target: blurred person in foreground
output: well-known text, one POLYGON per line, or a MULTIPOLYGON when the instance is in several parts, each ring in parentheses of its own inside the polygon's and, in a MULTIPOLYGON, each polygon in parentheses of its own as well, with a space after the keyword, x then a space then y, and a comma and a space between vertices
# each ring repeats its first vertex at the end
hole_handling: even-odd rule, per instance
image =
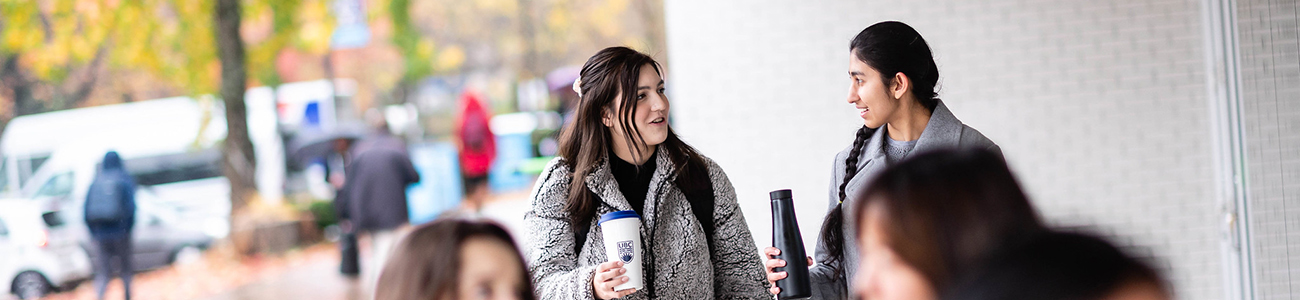
POLYGON ((390 134, 381 116, 367 112, 368 121, 376 128, 373 134, 362 139, 352 149, 352 159, 346 169, 347 173, 344 186, 349 227, 358 234, 367 233, 370 240, 371 260, 368 264, 373 267, 362 268, 367 286, 373 283, 386 260, 392 246, 400 236, 402 229, 407 225, 409 216, 406 189, 408 185, 418 182, 420 178, 407 153, 404 142, 390 134))
POLYGON ((855 207, 855 230, 858 234, 860 263, 855 278, 854 291, 861 299, 884 300, 931 300, 952 286, 955 279, 973 268, 1002 245, 1023 241, 1045 230, 1037 214, 999 153, 982 149, 962 150, 942 150, 920 153, 886 169, 865 187, 866 192, 856 197, 862 203, 855 207))
POLYGON ((116 151, 108 151, 99 166, 98 172, 89 188, 84 208, 84 218, 93 239, 96 251, 95 272, 95 287, 99 299, 104 299, 107 286, 113 275, 115 261, 125 290, 125 299, 130 299, 133 270, 131 261, 132 251, 132 232, 136 207, 134 195, 136 188, 134 181, 127 172, 121 158, 116 151))
POLYGON ((461 109, 458 122, 457 135, 459 146, 459 161, 463 177, 465 200, 462 204, 462 209, 471 213, 477 213, 485 203, 488 197, 488 174, 496 154, 495 136, 489 126, 491 117, 482 104, 479 95, 472 91, 465 91, 461 98, 461 109))
POLYGON ((507 231, 500 226, 490 222, 474 221, 454 217, 440 219, 425 225, 418 226, 398 244, 379 278, 375 295, 377 300, 440 300, 463 299, 502 299, 531 300, 535 299, 531 282, 520 253, 507 231))
POLYGON ((574 85, 582 99, 572 122, 567 124, 561 136, 559 156, 546 165, 531 194, 532 207, 525 215, 526 226, 530 231, 528 260, 540 296, 547 299, 770 299, 759 258, 732 185, 722 168, 677 137, 668 121, 670 104, 666 96, 661 66, 649 56, 625 47, 608 47, 594 54, 584 65, 574 85), (601 215, 617 211, 634 211, 640 218, 644 289, 614 289, 629 280, 622 260, 608 260, 602 228, 598 221, 601 215))
POLYGON ((1157 271, 1145 262, 1125 253, 1107 241, 1090 234, 1065 232, 1043 233, 1024 243, 1012 244, 985 260, 975 271, 969 272, 944 294, 943 300, 1165 300, 1172 299, 1165 282, 1157 271))

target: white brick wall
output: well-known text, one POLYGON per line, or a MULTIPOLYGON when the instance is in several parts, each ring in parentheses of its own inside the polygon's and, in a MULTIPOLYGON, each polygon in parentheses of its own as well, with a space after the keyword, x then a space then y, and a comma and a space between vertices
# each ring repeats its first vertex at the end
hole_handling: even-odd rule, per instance
POLYGON ((793 187, 807 246, 811 247, 824 212, 832 157, 852 141, 852 132, 862 123, 845 99, 847 92, 848 41, 860 30, 880 20, 901 20, 917 28, 934 49, 943 79, 940 94, 956 116, 998 142, 1039 208, 1056 224, 1086 224, 1114 234, 1119 242, 1139 246, 1160 258, 1181 299, 1218 299, 1224 296, 1212 182, 1211 155, 1199 1, 1052 1, 1048 0, 986 1, 936 0, 902 1, 672 1, 665 3, 671 96, 675 128, 690 142, 728 170, 759 246, 771 244, 767 191, 793 187))
POLYGON ((1256 285, 1255 290, 1258 299, 1300 299, 1300 34, 1297 24, 1299 17, 1296 1, 1239 0, 1238 5, 1238 32, 1240 41, 1242 90, 1249 198, 1256 285))

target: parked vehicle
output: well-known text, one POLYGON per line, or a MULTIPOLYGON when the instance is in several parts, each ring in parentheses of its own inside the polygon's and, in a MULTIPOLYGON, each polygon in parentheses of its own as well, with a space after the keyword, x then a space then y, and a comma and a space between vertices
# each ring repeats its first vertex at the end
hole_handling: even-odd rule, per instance
MULTIPOLYGON (((142 271, 160 268, 176 262, 191 259, 197 259, 201 252, 209 247, 213 241, 212 237, 205 234, 196 226, 188 224, 187 219, 180 214, 176 207, 156 201, 157 195, 146 189, 137 191, 136 198, 137 208, 134 226, 132 232, 132 263, 134 271, 142 271)), ((82 239, 82 245, 85 249, 92 250, 94 246, 87 237, 82 239)), ((88 251, 91 259, 96 259, 97 251, 88 251)))
POLYGON ((13 294, 22 299, 34 299, 60 289, 68 289, 92 275, 92 265, 87 251, 79 245, 76 231, 64 226, 56 213, 43 210, 38 203, 11 199, 0 201, 0 291, 0 295, 13 294))
MULTIPOLYGON (((185 220, 174 225, 202 232, 213 238, 223 238, 228 234, 230 209, 228 180, 221 176, 219 161, 222 155, 215 149, 198 150, 168 149, 134 143, 122 143, 120 148, 112 148, 124 159, 127 170, 135 179, 138 187, 137 200, 145 200, 170 207, 179 218, 185 220)), ((71 144, 54 152, 44 164, 41 170, 32 176, 32 182, 22 191, 28 201, 42 203, 58 211, 61 217, 73 227, 84 228, 83 208, 87 193, 97 171, 99 162, 109 149, 95 144, 71 144)))
POLYGON ((30 182, 55 152, 71 143, 107 147, 115 143, 127 142, 138 143, 140 147, 182 152, 191 145, 201 148, 215 146, 225 136, 225 126, 221 111, 213 101, 197 101, 185 96, 129 103, 74 109, 16 117, 7 124, 0 140, 0 160, 0 194, 6 197, 20 197, 31 196, 19 193, 40 182, 30 182))
MULTIPOLYGON (((181 155, 195 150, 215 148, 226 136, 226 125, 222 101, 205 96, 200 98, 176 97, 57 111, 16 117, 7 123, 0 138, 0 197, 31 197, 21 192, 44 183, 33 178, 59 149, 66 148, 72 142, 99 148, 118 148, 124 143, 148 149, 154 154, 181 155)), ((249 137, 254 146, 257 165, 256 176, 260 197, 271 200, 282 198, 286 175, 282 130, 295 131, 301 128, 331 129, 336 125, 335 98, 346 99, 356 92, 355 80, 338 79, 333 82, 322 80, 281 84, 277 88, 259 87, 249 89, 245 96, 249 137)))

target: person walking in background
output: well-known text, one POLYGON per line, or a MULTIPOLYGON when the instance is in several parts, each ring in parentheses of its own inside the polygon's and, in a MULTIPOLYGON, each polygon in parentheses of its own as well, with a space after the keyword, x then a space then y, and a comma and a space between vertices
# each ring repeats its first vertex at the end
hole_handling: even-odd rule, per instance
POLYGON ((364 116, 366 124, 371 127, 370 131, 366 136, 355 143, 348 152, 355 156, 374 148, 386 148, 398 151, 406 156, 408 152, 406 143, 399 137, 393 134, 382 112, 375 108, 371 108, 365 112, 364 116))
POLYGON ((420 177, 410 159, 401 140, 388 134, 386 122, 375 121, 376 133, 361 140, 353 149, 352 160, 348 165, 345 185, 347 206, 346 215, 350 218, 349 222, 354 231, 360 233, 368 233, 370 240, 371 260, 369 268, 362 268, 367 285, 371 287, 387 257, 390 249, 400 236, 400 229, 408 223, 409 216, 406 189, 408 185, 418 182, 420 177))
POLYGON ((573 122, 567 124, 561 136, 559 156, 546 166, 531 193, 532 207, 524 216, 531 237, 527 258, 541 299, 768 299, 761 262, 753 247, 753 240, 737 201, 734 188, 722 168, 675 136, 668 123, 669 105, 665 94, 661 68, 651 57, 625 47, 609 47, 598 52, 585 63, 575 86, 581 98, 573 122), (626 254, 643 257, 644 289, 614 289, 629 280, 622 260, 608 261, 600 219, 601 215, 617 211, 634 211, 640 218, 641 254, 626 254))
POLYGON ((359 252, 356 231, 351 222, 347 190, 345 189, 347 180, 346 173, 352 158, 350 155, 352 144, 351 140, 339 138, 332 141, 332 151, 326 156, 326 180, 335 190, 335 196, 332 204, 339 224, 340 234, 339 238, 340 256, 340 273, 349 276, 357 276, 360 272, 359 252))
MULTIPOLYGON (((858 200, 850 196, 860 193, 859 188, 883 169, 917 152, 948 147, 978 148, 1001 152, 995 144, 977 131, 959 121, 938 97, 936 90, 939 74, 930 49, 924 38, 913 28, 901 22, 890 21, 874 24, 864 29, 850 42, 848 72, 851 83, 847 101, 858 110, 864 124, 858 131, 851 146, 837 154, 834 160, 829 190, 829 211, 825 217, 816 248, 816 265, 809 257, 810 275, 815 299, 847 299, 855 272, 853 266, 858 264, 856 234, 850 226, 857 216, 850 214, 858 200)), ((763 252, 770 257, 765 264, 769 280, 774 282, 787 276, 786 272, 772 272, 772 268, 784 266, 786 261, 772 257, 780 253, 776 247, 766 247, 763 252)), ((779 294, 779 288, 772 287, 771 294, 779 294)))
POLYGON ((519 250, 505 229, 494 223, 450 217, 439 219, 425 225, 418 226, 396 246, 377 283, 376 300, 495 299, 531 300, 536 299, 531 281, 519 250))
POLYGON ((476 212, 481 209, 488 196, 488 174, 496 154, 496 148, 495 137, 490 127, 490 116, 488 112, 483 106, 477 93, 471 91, 467 91, 462 94, 457 133, 459 145, 459 161, 463 177, 465 200, 462 204, 462 208, 470 212, 476 212))
POLYGON ((135 218, 136 205, 134 195, 136 188, 134 181, 127 172, 118 152, 110 151, 105 154, 98 171, 88 191, 84 207, 84 218, 93 239, 96 251, 95 272, 95 287, 99 299, 103 299, 109 282, 112 278, 115 261, 125 290, 125 299, 130 299, 133 269, 131 261, 132 251, 132 231, 135 218))
POLYGON ((932 151, 918 154, 884 170, 868 184, 856 198, 851 225, 857 233, 857 255, 860 259, 852 267, 857 269, 853 291, 859 299, 886 300, 932 300, 953 286, 956 279, 973 269, 1003 245, 1020 243, 1047 230, 1038 215, 999 153, 983 149, 932 151))

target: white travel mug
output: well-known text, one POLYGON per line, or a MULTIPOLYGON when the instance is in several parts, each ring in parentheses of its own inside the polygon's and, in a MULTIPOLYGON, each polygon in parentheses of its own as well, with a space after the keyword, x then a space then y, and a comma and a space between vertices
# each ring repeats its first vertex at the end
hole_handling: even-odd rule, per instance
POLYGON ((599 222, 603 235, 604 244, 608 261, 622 261, 627 272, 623 275, 628 276, 629 281, 615 287, 615 292, 631 288, 642 289, 644 285, 642 263, 642 247, 640 233, 641 219, 635 211, 626 210, 608 213, 601 216, 599 222))

